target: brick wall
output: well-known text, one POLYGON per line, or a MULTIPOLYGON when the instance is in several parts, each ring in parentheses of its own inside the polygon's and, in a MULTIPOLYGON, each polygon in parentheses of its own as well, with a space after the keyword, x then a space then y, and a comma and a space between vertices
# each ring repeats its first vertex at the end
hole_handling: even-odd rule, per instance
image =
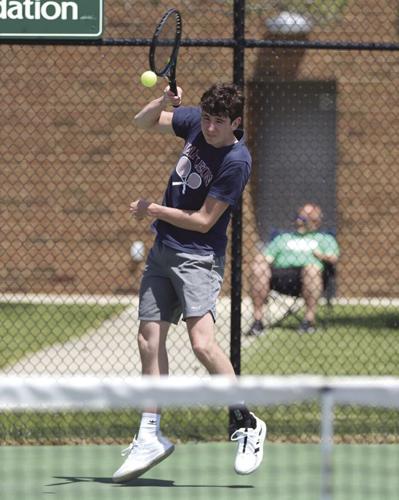
MULTIPOLYGON (((0 209, 3 231, 0 252, 0 292, 123 293, 136 291, 143 264, 131 261, 129 251, 132 241, 143 240, 148 250, 153 237, 147 223, 133 224, 128 215, 128 203, 142 194, 160 202, 169 170, 173 167, 181 144, 164 137, 138 133, 132 123, 133 115, 157 92, 138 85, 138 77, 147 66, 147 49, 128 47, 73 47, 0 45, 0 68, 2 108, 0 134, 0 209)), ((338 237, 343 251, 339 271, 339 292, 344 295, 397 296, 399 289, 395 260, 398 237, 397 179, 396 175, 398 104, 397 99, 398 57, 396 52, 374 53, 315 51, 273 51, 265 50, 247 50, 245 78, 335 79, 338 90, 337 169, 338 237)), ((395 1, 386 2, 391 18, 377 14, 374 1, 351 2, 351 10, 335 23, 317 28, 310 36, 315 39, 347 38, 349 32, 351 41, 397 41, 395 1)), ((184 88, 186 103, 197 102, 200 94, 211 81, 231 80, 232 54, 228 49, 182 48, 178 77, 184 88)), ((125 1, 107 1, 107 37, 147 36, 152 30, 153 18, 126 10, 125 1)), ((186 34, 195 37, 231 37, 231 18, 214 11, 204 23, 203 15, 191 10, 187 15, 186 34)), ((244 195, 244 292, 248 286, 247 272, 257 234, 250 187, 244 195)), ((247 20, 248 36, 260 38, 266 36, 263 19, 251 10, 247 20)), ((156 14, 164 11, 164 2, 153 2, 156 14)), ((228 292, 229 272, 223 289, 228 292)), ((205 2, 211 10, 214 3, 205 2)))

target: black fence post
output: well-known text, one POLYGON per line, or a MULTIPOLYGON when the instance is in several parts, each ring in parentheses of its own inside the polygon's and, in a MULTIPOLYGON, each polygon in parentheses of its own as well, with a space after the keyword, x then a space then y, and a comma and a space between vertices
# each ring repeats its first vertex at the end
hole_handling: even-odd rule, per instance
MULTIPOLYGON (((231 253, 232 257, 231 274, 231 314, 230 337, 230 358, 236 374, 239 375, 241 371, 241 291, 242 281, 241 277, 242 267, 242 199, 240 199, 237 208, 233 211, 232 218, 232 242, 231 253)), ((235 43, 233 61, 233 82, 244 90, 245 24, 245 0, 234 0, 234 37, 235 43)))

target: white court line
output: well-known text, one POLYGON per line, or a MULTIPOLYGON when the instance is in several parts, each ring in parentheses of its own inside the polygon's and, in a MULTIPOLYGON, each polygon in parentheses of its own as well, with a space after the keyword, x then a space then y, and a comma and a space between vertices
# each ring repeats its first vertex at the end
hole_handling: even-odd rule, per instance
MULTIPOLYGON (((0 302, 13 303, 44 304, 73 304, 104 305, 133 305, 137 299, 137 295, 115 295, 61 294, 24 294, 0 293, 0 302)), ((358 305, 365 306, 399 307, 399 298, 378 297, 352 297, 348 298, 342 297, 337 297, 332 300, 333 305, 347 305, 354 306, 358 305)), ((230 298, 223 296, 223 301, 230 298)))
POLYGON ((332 300, 332 304, 343 305, 358 306, 356 305, 364 306, 368 306, 379 307, 377 306, 386 307, 399 307, 399 298, 379 297, 381 298, 373 297, 367 297, 351 298, 340 297, 332 300))
POLYGON ((101 295, 57 294, 18 294, 2 293, 0 296, 0 302, 12 303, 45 304, 66 305, 71 304, 104 305, 132 305, 137 297, 134 295, 101 295))

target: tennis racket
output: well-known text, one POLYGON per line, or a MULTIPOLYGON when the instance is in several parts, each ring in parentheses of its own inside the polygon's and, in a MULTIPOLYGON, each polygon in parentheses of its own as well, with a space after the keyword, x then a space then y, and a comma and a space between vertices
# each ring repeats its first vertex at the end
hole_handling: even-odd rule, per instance
POLYGON ((157 26, 154 33, 150 47, 149 57, 150 69, 158 76, 168 78, 170 90, 177 96, 176 72, 177 58, 181 40, 182 30, 182 19, 178 10, 172 8, 165 13, 157 26))

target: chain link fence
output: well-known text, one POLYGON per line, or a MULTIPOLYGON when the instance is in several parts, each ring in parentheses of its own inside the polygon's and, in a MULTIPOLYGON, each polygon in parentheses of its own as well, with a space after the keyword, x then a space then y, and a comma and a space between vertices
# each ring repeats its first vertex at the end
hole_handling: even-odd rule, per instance
MULTIPOLYGON (((244 126, 253 161, 253 175, 243 198, 242 223, 242 264, 240 364, 242 374, 399 375, 399 304, 397 171, 399 106, 398 99, 398 15, 396 1, 295 1, 245 2, 245 56, 242 71, 246 101, 244 126), (315 333, 298 331, 307 309, 302 293, 298 299, 271 291, 261 313, 264 329, 260 335, 247 335, 255 318, 252 297, 261 277, 254 265, 261 250, 279 233, 295 230, 297 210, 307 202, 319 205, 324 215, 321 230, 337 240, 340 254, 329 283, 329 295, 318 300, 315 333)), ((106 6, 106 44, 51 44, 1 43, 0 71, 2 108, 0 134, 0 208, 4 235, 0 244, 1 337, 0 370, 14 375, 51 374, 135 375, 141 370, 136 344, 137 320, 137 295, 147 253, 154 239, 147 220, 138 224, 129 217, 128 204, 141 196, 160 203, 170 170, 174 168, 182 146, 180 141, 135 129, 132 117, 150 100, 162 94, 164 82, 151 89, 140 86, 139 75, 148 68, 148 43, 157 20, 169 5, 162 1, 110 0, 106 6)), ((182 11, 184 29, 177 73, 186 104, 197 104, 203 91, 213 83, 234 79, 234 2, 226 0, 206 1, 178 1, 173 5, 182 11)), ((171 329, 168 344, 172 374, 205 374, 204 369, 192 354, 184 324, 171 329)), ((217 336, 224 351, 230 352, 232 264, 237 257, 229 248, 225 280, 218 308, 217 336)), ((276 433, 282 432, 284 418, 276 417, 276 433)))

